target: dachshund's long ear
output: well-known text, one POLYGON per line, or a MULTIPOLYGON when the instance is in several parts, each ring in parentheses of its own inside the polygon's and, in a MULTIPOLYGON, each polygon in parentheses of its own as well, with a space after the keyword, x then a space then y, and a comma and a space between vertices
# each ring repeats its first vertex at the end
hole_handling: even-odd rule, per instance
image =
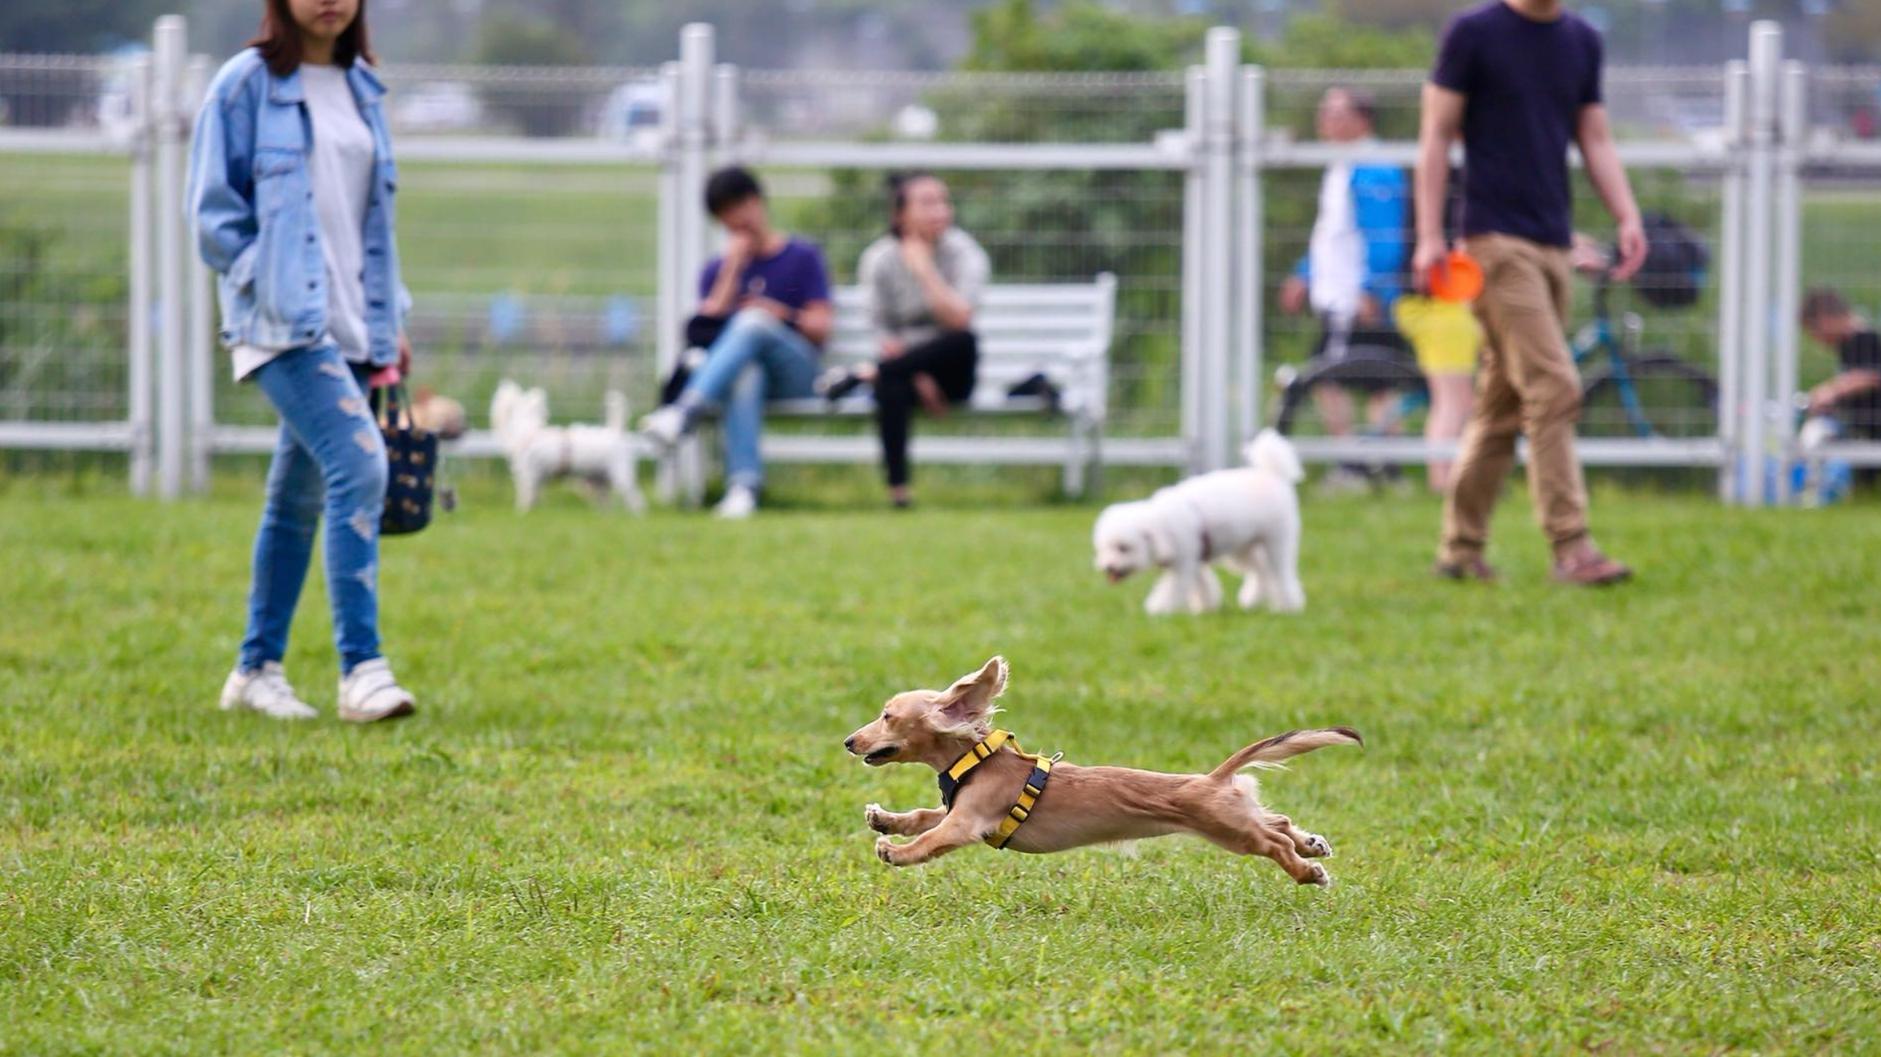
POLYGON ((941 730, 954 731, 970 730, 986 720, 997 710, 993 704, 1006 688, 1009 672, 1008 664, 1002 656, 995 656, 976 672, 961 678, 935 699, 932 706, 936 724, 941 730))

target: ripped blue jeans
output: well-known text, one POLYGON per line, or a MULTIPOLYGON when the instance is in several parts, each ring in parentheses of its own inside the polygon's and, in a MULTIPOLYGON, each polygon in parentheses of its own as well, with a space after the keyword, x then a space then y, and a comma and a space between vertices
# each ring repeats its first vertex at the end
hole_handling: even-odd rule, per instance
POLYGON ((364 391, 366 365, 350 366, 334 346, 322 345, 291 350, 262 366, 252 376, 283 419, 268 478, 265 505, 255 543, 247 629, 238 660, 244 672, 284 658, 290 626, 311 559, 315 533, 323 512, 326 517, 325 564, 342 675, 360 663, 380 656, 377 587, 380 521, 386 492, 387 460, 382 438, 364 391))

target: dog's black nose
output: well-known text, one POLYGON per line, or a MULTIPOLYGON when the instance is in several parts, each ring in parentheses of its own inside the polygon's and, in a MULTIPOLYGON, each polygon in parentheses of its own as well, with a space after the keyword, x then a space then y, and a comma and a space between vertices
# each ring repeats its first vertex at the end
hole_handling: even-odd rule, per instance
POLYGON ((853 735, 852 737, 847 738, 844 743, 845 749, 853 754, 855 751, 855 739, 853 735))

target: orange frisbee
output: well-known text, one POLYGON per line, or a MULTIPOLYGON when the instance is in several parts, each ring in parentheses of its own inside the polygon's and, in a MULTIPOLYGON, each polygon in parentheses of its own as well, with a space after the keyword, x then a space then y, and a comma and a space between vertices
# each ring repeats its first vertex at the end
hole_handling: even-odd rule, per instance
POLYGON ((1472 301, 1480 295, 1484 287, 1484 276, 1480 265, 1465 251, 1459 249, 1452 251, 1433 265, 1427 275, 1428 289, 1433 296, 1442 300, 1461 303, 1472 301))

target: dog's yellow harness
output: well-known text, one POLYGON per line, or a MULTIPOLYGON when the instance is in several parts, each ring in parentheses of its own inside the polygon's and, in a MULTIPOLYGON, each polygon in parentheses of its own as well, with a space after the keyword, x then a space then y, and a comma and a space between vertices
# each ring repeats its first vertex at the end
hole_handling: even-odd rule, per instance
POLYGON ((1059 754, 1049 757, 1024 752, 1011 732, 998 728, 975 745, 938 776, 941 798, 944 806, 951 811, 958 789, 981 762, 989 758, 1009 742, 1017 755, 1031 762, 1033 767, 1016 801, 995 832, 985 838, 985 842, 997 849, 1002 849, 1021 825, 1025 822, 1046 787, 1052 767, 1063 755, 1059 754))

